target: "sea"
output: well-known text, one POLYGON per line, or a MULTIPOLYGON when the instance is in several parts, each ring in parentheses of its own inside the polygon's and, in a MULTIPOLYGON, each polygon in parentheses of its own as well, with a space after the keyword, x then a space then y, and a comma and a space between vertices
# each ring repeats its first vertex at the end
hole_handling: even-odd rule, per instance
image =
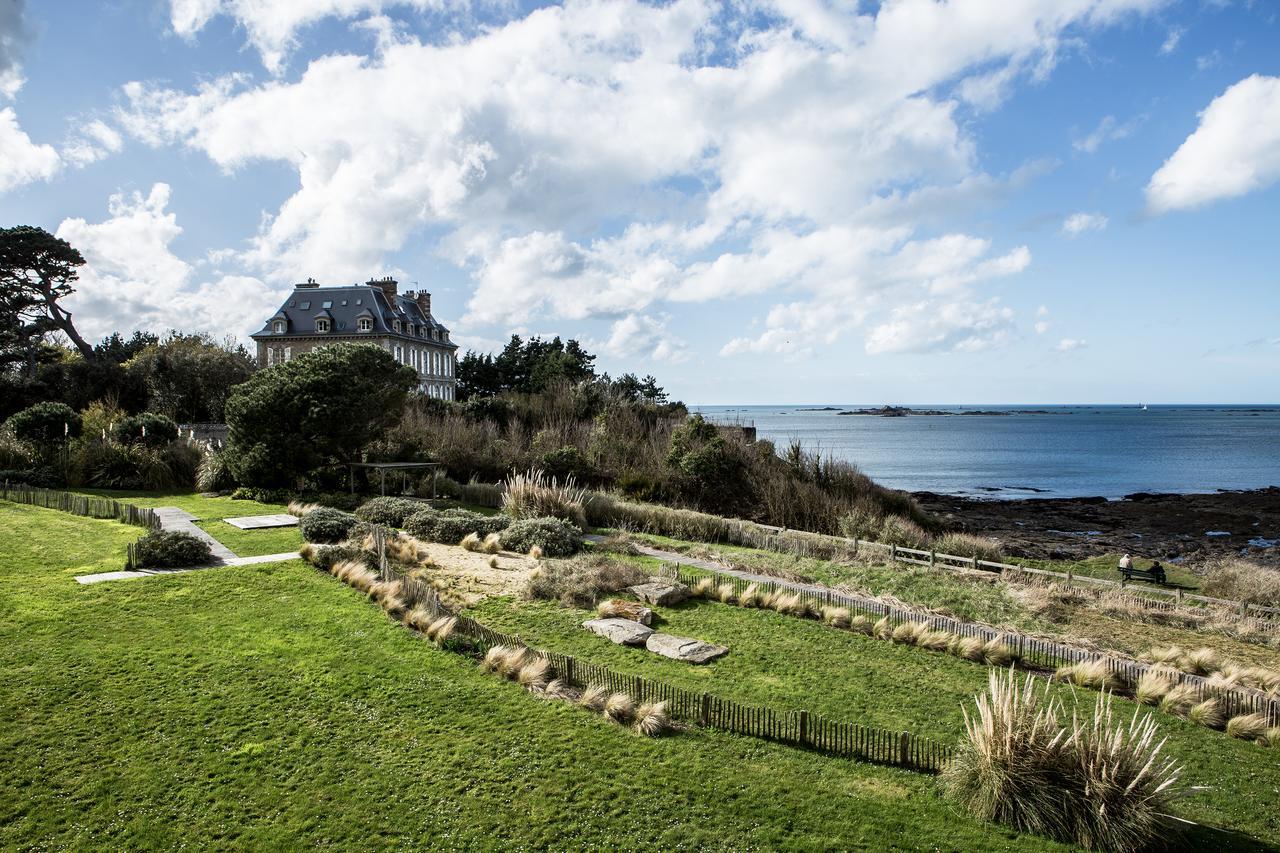
POLYGON ((817 404, 797 407, 772 405, 689 406, 711 421, 755 426, 758 438, 772 441, 781 449, 796 440, 806 449, 852 462, 878 482, 891 488, 994 499, 1100 496, 1115 499, 1137 492, 1198 493, 1280 486, 1280 405, 1107 405, 997 406, 912 405, 910 409, 944 412, 893 417, 839 412, 880 408, 880 404, 817 404))

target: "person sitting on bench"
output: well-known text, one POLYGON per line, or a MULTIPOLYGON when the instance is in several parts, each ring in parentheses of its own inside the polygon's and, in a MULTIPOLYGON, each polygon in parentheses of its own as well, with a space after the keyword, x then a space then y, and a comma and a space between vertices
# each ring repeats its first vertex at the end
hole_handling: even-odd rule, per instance
POLYGON ((1127 553, 1120 558, 1118 567, 1121 573, 1124 574, 1133 567, 1131 556, 1127 553))
POLYGON ((1166 584, 1166 574, 1164 569, 1159 561, 1153 561, 1153 563, 1149 570, 1153 580, 1157 583, 1162 584, 1166 584))

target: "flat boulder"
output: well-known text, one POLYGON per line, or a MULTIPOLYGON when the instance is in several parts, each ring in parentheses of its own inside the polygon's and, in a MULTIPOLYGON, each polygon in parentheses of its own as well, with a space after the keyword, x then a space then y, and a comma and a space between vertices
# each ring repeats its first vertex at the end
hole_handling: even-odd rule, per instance
POLYGON ((617 644, 633 646, 643 646, 648 638, 654 632, 651 628, 636 621, 620 618, 591 619, 583 623, 583 627, 617 644))
POLYGON ((669 606, 681 603, 688 597, 689 590, 685 585, 661 578, 654 578, 648 583, 630 587, 626 590, 631 593, 645 603, 655 606, 669 606))
POLYGON ((728 647, 709 643, 698 639, 681 637, 662 633, 650 633, 645 642, 646 649, 656 654, 673 659, 696 664, 704 664, 725 654, 729 651, 728 647))

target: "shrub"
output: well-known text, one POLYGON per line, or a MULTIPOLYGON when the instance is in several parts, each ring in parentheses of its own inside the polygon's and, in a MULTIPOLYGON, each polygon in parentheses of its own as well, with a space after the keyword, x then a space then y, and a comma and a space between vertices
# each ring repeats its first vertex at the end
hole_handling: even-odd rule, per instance
POLYGON ((29 470, 0 470, 0 482, 5 482, 39 488, 54 489, 66 486, 66 481, 62 474, 50 468, 38 468, 29 470))
POLYGON ((549 478, 542 470, 532 469, 528 473, 511 475, 507 480, 502 502, 503 511, 513 519, 557 518, 575 525, 581 530, 588 528, 584 505, 586 492, 576 486, 572 477, 567 477, 562 486, 554 476, 549 478))
POLYGON ((478 538, 501 532, 511 523, 511 519, 504 514, 486 515, 463 509, 436 510, 426 509, 415 513, 404 520, 403 526, 406 531, 422 540, 456 545, 467 536, 474 533, 478 538))
POLYGON ((422 511, 426 506, 423 502, 405 498, 384 496, 370 499, 354 511, 355 516, 362 521, 394 527, 402 527, 408 517, 422 511))
POLYGON ((270 489, 250 487, 239 487, 234 490, 230 496, 234 500, 247 500, 262 503, 287 503, 291 497, 289 491, 284 489, 270 489))
POLYGON ((61 444, 81 434, 82 422, 80 415, 64 403, 47 401, 33 405, 14 414, 5 421, 5 427, 19 440, 43 448, 61 444))
POLYGON ((1088 848, 1129 850, 1146 849, 1168 839, 1175 826, 1168 813, 1180 772, 1171 759, 1162 756, 1153 716, 1135 714, 1129 725, 1113 725, 1110 696, 1100 696, 1091 721, 1083 722, 1074 714, 1072 728, 1061 727, 1062 705, 1051 700, 1042 705, 1030 674, 1020 687, 1014 673, 991 672, 988 692, 976 698, 977 714, 965 713, 966 736, 941 776, 945 793, 973 816, 1088 848))
POLYGON ((114 424, 111 434, 116 441, 123 444, 140 443, 150 447, 161 447, 177 439, 178 435, 178 428, 176 423, 168 417, 148 412, 126 417, 114 424))
POLYGON ((330 573, 337 563, 345 561, 367 561, 367 552, 355 545, 344 544, 328 545, 317 545, 310 543, 305 543, 300 550, 301 556, 317 568, 330 573))
POLYGON ((878 539, 881 543, 916 549, 924 549, 928 547, 930 535, 917 524, 909 519, 894 515, 884 516, 879 532, 878 539))
POLYGON ((583 542, 580 530, 572 525, 555 518, 531 518, 514 521, 501 534, 501 542, 505 549, 528 554, 536 545, 546 557, 560 557, 572 555, 581 549, 583 542))
POLYGON ((200 450, 188 445, 175 443, 162 447, 154 447, 141 443, 129 444, 101 443, 95 442, 81 448, 77 461, 89 485, 101 488, 163 490, 178 488, 189 488, 194 485, 200 461, 200 450))
POLYGON ((558 601, 562 606, 591 609, 599 599, 632 586, 645 583, 649 578, 637 565, 601 555, 585 555, 572 560, 554 563, 540 569, 531 576, 525 591, 528 598, 558 601))
POLYGON ((306 541, 328 543, 337 542, 347 538, 358 519, 354 515, 327 507, 322 507, 307 514, 299 523, 300 532, 306 541))
POLYGON ((213 559, 209 543, 190 534, 177 531, 151 531, 136 541, 135 548, 137 566, 151 568, 167 567, 171 568, 196 566, 208 563, 213 559))

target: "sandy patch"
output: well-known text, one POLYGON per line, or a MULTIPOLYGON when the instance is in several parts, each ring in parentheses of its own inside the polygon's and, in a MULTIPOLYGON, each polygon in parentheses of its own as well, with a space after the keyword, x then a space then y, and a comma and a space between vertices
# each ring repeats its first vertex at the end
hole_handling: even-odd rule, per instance
POLYGON ((420 551, 425 551, 432 564, 414 571, 413 575, 433 583, 467 605, 473 604, 488 596, 499 595, 516 595, 522 592, 537 565, 536 561, 524 555, 508 552, 492 555, 468 551, 460 547, 435 543, 422 543, 420 551), (496 567, 489 564, 496 558, 496 567))

